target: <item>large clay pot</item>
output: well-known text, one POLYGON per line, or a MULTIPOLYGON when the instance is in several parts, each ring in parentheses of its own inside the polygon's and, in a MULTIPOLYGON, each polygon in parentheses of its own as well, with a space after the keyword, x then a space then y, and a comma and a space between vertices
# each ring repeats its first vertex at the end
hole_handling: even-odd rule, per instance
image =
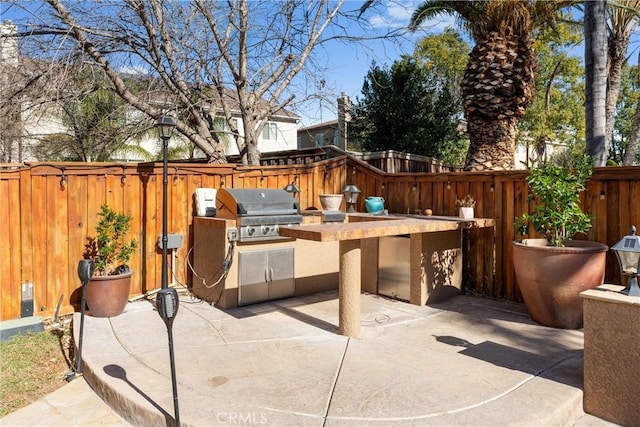
POLYGON ((113 317, 122 313, 128 301, 130 290, 131 279, 133 272, 130 272, 113 276, 95 276, 88 282, 86 290, 86 302, 91 315, 95 317, 113 317))
POLYGON ((522 242, 513 242, 513 255, 516 279, 527 309, 532 319, 545 326, 567 329, 580 329, 583 323, 581 292, 603 284, 604 280, 607 246, 597 242, 573 240, 565 240, 565 247, 548 246, 546 239, 527 239, 522 242))

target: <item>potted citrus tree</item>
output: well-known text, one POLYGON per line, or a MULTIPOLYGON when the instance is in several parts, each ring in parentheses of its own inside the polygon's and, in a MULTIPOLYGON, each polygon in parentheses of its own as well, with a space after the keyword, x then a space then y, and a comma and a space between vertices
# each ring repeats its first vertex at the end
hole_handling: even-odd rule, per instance
POLYGON ((86 290, 86 303, 92 315, 98 317, 112 317, 122 313, 128 301, 132 272, 128 265, 131 257, 139 245, 135 239, 127 240, 126 235, 130 231, 132 217, 121 212, 117 212, 106 205, 102 205, 98 214, 99 220, 95 230, 95 236, 87 237, 83 258, 92 260, 94 264, 94 275, 88 283, 86 290))
POLYGON ((581 210, 579 195, 585 189, 592 170, 592 160, 587 156, 582 156, 571 168, 548 163, 544 163, 530 171, 527 181, 529 189, 528 201, 532 204, 532 212, 524 214, 515 221, 516 232, 522 237, 527 236, 530 227, 545 238, 525 238, 513 242, 513 255, 516 280, 528 311, 533 320, 545 326, 574 329, 582 327, 582 304, 580 292, 603 284, 607 246, 601 243, 583 240, 573 240, 574 235, 587 233, 591 226, 591 218, 581 210))

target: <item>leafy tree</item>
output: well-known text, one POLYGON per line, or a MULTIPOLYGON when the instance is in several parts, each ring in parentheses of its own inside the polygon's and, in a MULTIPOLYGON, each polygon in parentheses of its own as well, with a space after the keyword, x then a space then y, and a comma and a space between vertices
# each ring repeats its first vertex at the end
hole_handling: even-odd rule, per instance
POLYGON ((381 67, 373 63, 366 77, 362 89, 363 99, 357 98, 354 107, 354 120, 351 126, 351 137, 359 142, 361 148, 368 151, 394 150, 435 157, 451 162, 459 159, 460 154, 464 149, 462 139, 457 129, 460 106, 448 88, 441 85, 414 59, 408 56, 404 56, 390 67, 381 67))
POLYGON ((427 74, 433 79, 443 86, 447 86, 448 90, 457 97, 461 97, 461 83, 463 79, 466 65, 471 47, 466 43, 458 32, 451 28, 447 28, 441 33, 427 36, 417 42, 413 55, 417 62, 424 67, 427 74))
POLYGON ((134 140, 148 129, 149 124, 144 117, 136 117, 128 106, 112 89, 110 83, 99 70, 81 66, 72 68, 71 78, 64 80, 65 84, 59 98, 54 103, 53 110, 67 132, 54 134, 40 140, 35 150, 36 157, 41 160, 96 161, 111 161, 124 153, 134 153, 146 159, 151 156, 134 140))
POLYGON ((585 119, 584 100, 584 70, 580 57, 570 55, 570 51, 583 40, 578 27, 563 23, 551 29, 544 30, 537 34, 533 47, 536 53, 538 68, 535 83, 535 100, 519 123, 517 143, 528 146, 543 146, 547 143, 557 141, 567 144, 570 149, 577 148, 584 150, 585 119))
POLYGON ((617 164, 631 165, 640 160, 636 158, 637 151, 635 151, 633 146, 634 134, 637 130, 638 111, 640 100, 640 85, 638 73, 638 67, 627 64, 622 66, 619 94, 617 102, 615 122, 612 137, 611 144, 609 148, 608 158, 617 164))

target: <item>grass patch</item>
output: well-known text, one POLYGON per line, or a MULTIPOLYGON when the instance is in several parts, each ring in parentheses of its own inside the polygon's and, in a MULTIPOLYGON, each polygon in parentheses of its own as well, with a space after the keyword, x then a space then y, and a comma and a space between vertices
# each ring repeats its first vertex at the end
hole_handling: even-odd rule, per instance
POLYGON ((5 415, 31 403, 43 396, 66 384, 66 374, 69 370, 70 363, 68 358, 71 338, 69 328, 62 329, 50 329, 43 332, 20 335, 0 344, 0 373, 2 380, 0 384, 0 417, 5 415))

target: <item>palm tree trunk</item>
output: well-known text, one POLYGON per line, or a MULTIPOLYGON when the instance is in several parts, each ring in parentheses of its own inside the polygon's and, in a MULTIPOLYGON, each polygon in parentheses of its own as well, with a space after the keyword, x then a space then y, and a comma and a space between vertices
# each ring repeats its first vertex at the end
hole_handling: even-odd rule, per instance
POLYGON ((608 72, 608 80, 606 98, 606 143, 607 149, 611 146, 613 138, 613 130, 615 122, 615 115, 617 102, 621 85, 622 68, 629 43, 630 35, 626 34, 611 34, 608 41, 608 57, 609 61, 608 72))
POLYGON ((640 102, 639 102, 634 115, 632 127, 625 153, 623 161, 623 165, 634 165, 640 148, 640 102))
POLYGON ((467 121, 467 132, 471 141, 464 168, 469 171, 478 170, 509 170, 514 168, 514 150, 516 130, 519 119, 524 115, 526 108, 533 100, 535 87, 535 75, 537 64, 528 34, 517 35, 507 29, 502 32, 491 32, 483 39, 478 41, 471 53, 462 84, 463 104, 467 121))
POLYGON ((606 91, 607 73, 606 28, 606 0, 593 0, 585 2, 584 11, 585 43, 586 97, 586 154, 594 157, 594 166, 605 166, 607 158, 606 135, 606 91))
MULTIPOLYGON (((628 139, 628 143, 626 148, 623 160, 623 165, 633 165, 638 155, 640 148, 640 101, 639 99, 633 119, 630 134, 628 139)), ((640 65, 638 65, 639 70, 640 72, 640 65)))
POLYGON ((477 115, 469 117, 467 127, 470 140, 470 144, 465 163, 464 170, 469 171, 494 170, 508 170, 513 169, 514 161, 514 143, 516 134, 517 120, 512 118, 507 118, 500 120, 493 119, 488 121, 477 115))

